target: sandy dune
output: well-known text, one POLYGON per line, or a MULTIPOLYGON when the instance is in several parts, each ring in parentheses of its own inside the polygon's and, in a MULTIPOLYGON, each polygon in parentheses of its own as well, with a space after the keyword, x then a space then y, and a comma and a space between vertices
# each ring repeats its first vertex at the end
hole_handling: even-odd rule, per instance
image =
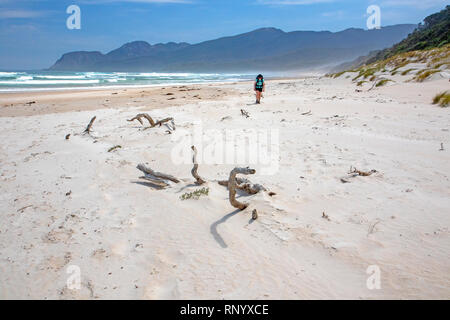
POLYGON ((86 92, 71 93, 71 97, 56 98, 48 92, 43 102, 39 96, 0 95, 1 105, 14 105, 0 108, 1 139, 0 152, 0 298, 77 299, 375 299, 450 298, 450 124, 449 109, 431 105, 431 99, 437 93, 448 89, 448 79, 419 83, 392 84, 369 91, 355 92, 355 85, 348 79, 310 78, 306 79, 268 81, 268 91, 261 105, 254 105, 249 83, 193 87, 197 89, 186 102, 178 88, 154 89, 150 100, 138 101, 142 90, 136 90, 111 104, 103 100, 112 95, 111 90, 89 98, 86 92), (226 179, 233 167, 249 163, 225 164, 201 163, 199 171, 210 190, 208 196, 182 201, 179 196, 198 189, 190 173, 192 165, 173 163, 173 149, 180 145, 176 139, 179 132, 190 132, 198 121, 209 139, 229 130, 275 130, 278 134, 277 174, 263 174, 259 165, 255 175, 248 178, 276 193, 272 198, 266 193, 249 196, 242 195, 239 200, 250 203, 249 209, 239 213, 230 205, 226 188, 217 184, 217 180, 226 179), (160 191, 143 184, 136 166, 146 162, 151 168, 179 177, 182 181, 160 191), (174 116, 177 132, 169 135, 165 126, 146 130, 138 123, 125 121, 143 111, 158 119, 174 116), (381 286, 380 290, 368 290, 366 268, 374 265, 381 269, 381 286), (72 290, 66 287, 69 266, 79 266, 81 273, 81 290, 72 290), (377 170, 372 176, 347 177, 351 166, 364 171, 377 170), (92 136, 80 134, 94 115, 98 117, 93 126, 92 136), (251 221, 251 208, 258 208, 259 220, 251 221), (250 112, 250 119, 241 115, 241 108, 250 112), (31 106, 22 106, 29 99, 37 101, 31 106), (123 148, 108 152, 116 144, 123 148))

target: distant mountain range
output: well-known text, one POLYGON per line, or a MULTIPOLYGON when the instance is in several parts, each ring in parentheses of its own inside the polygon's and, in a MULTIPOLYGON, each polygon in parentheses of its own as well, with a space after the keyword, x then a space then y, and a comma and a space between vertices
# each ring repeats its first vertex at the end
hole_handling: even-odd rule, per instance
POLYGON ((215 72, 276 71, 311 70, 322 68, 326 69, 367 54, 372 51, 387 48, 407 37, 418 25, 404 24, 385 27, 377 30, 349 29, 339 32, 321 31, 323 32, 303 31, 286 32, 275 28, 264 28, 231 37, 225 37, 196 44, 180 43, 172 43, 151 45, 144 41, 137 41, 128 43, 117 49, 105 54, 97 51, 91 52, 81 51, 65 53, 49 70, 68 71, 105 71, 152 72, 215 72))

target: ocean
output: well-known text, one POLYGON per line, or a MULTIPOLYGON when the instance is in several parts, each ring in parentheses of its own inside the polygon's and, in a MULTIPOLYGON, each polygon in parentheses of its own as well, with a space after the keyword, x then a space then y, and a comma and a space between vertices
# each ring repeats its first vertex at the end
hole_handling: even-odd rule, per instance
POLYGON ((127 86, 151 86, 218 82, 229 82, 249 80, 254 78, 254 75, 244 74, 209 74, 187 73, 154 73, 100 72, 67 72, 45 71, 21 71, 19 72, 0 72, 0 92, 22 91, 45 90, 58 90, 82 88, 126 87, 127 86))

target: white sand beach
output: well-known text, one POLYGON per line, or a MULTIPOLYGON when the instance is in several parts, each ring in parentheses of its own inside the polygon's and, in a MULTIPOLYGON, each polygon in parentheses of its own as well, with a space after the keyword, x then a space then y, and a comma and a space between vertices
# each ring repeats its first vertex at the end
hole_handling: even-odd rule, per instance
POLYGON ((0 164, 0 299, 44 299, 450 299, 450 109, 430 104, 435 94, 449 89, 449 79, 436 77, 423 83, 390 83, 383 87, 359 88, 348 78, 310 78, 267 81, 267 91, 261 105, 255 105, 252 84, 248 82, 118 90, 0 94, 0 164), (231 130, 239 135, 251 130, 274 131, 279 152, 275 154, 275 172, 265 173, 261 166, 244 163, 199 163, 199 174, 208 182, 200 188, 191 175, 192 163, 174 164, 174 149, 184 146, 190 156, 190 144, 180 144, 177 138, 196 129, 200 123, 205 137, 216 138, 231 130), (240 195, 239 200, 251 204, 242 212, 230 206, 227 188, 218 184, 217 180, 226 180, 235 166, 256 168, 256 174, 245 177, 275 193, 261 192, 253 196, 240 195), (181 180, 164 189, 153 188, 138 178, 143 175, 135 166, 144 162, 154 170, 173 175, 181 180), (174 133, 164 126, 144 130, 140 122, 127 120, 144 111, 157 120, 173 116, 176 127, 174 133), (380 269, 380 289, 370 290, 367 285, 369 265, 380 269), (81 286, 79 290, 66 287, 74 266, 80 270, 81 286), (198 199, 180 200, 182 194, 209 187, 209 194, 198 199), (348 174, 351 167, 367 172, 377 170, 369 176, 352 176, 348 174), (95 116, 91 134, 82 134, 90 119, 95 116), (258 220, 252 220, 252 209, 258 210, 258 220), (248 118, 241 114, 241 108, 250 113, 248 118), (121 148, 107 152, 119 144, 121 148))

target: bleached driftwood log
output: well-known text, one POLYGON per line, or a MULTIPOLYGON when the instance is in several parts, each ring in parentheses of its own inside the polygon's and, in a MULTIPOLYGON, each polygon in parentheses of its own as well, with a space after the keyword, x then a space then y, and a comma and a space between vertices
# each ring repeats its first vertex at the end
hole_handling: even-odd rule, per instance
POLYGON ((201 178, 198 174, 198 165, 196 157, 197 157, 197 150, 195 146, 190 147, 193 151, 193 164, 194 164, 193 168, 191 172, 193 176, 196 180, 196 184, 199 185, 206 183, 206 181, 201 178))
POLYGON ((229 183, 228 181, 229 195, 229 200, 232 206, 242 210, 246 209, 248 206, 248 204, 237 201, 235 197, 236 195, 236 175, 238 174, 242 174, 247 175, 256 173, 256 170, 248 168, 235 168, 230 172, 229 183))
POLYGON ((88 125, 83 133, 85 134, 87 134, 85 133, 90 134, 90 132, 92 128, 92 126, 96 119, 96 116, 94 116, 90 121, 88 125))
POLYGON ((139 164, 136 168, 146 174, 146 177, 150 179, 154 179, 160 181, 167 180, 171 181, 175 183, 179 183, 181 181, 180 180, 173 176, 166 174, 158 172, 153 171, 152 169, 143 164, 139 164))

